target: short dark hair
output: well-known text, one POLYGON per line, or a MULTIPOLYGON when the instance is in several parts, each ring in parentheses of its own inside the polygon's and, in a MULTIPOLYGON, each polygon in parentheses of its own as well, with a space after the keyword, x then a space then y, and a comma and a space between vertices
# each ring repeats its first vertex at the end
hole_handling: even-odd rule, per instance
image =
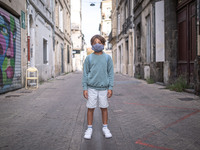
POLYGON ((95 39, 99 39, 104 46, 106 41, 105 38, 100 35, 94 35, 91 39, 90 43, 91 41, 91 45, 94 43, 95 39))

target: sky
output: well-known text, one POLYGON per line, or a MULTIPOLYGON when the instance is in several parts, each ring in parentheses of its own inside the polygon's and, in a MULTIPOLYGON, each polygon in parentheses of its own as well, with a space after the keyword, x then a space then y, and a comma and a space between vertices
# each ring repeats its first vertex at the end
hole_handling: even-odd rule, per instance
POLYGON ((91 47, 90 43, 90 39, 91 39, 93 35, 98 34, 100 34, 99 29, 99 25, 101 20, 101 16, 100 5, 101 0, 82 0, 82 31, 84 35, 87 46, 87 47, 91 47), (91 3, 93 3, 96 5, 94 6, 90 6, 91 3))

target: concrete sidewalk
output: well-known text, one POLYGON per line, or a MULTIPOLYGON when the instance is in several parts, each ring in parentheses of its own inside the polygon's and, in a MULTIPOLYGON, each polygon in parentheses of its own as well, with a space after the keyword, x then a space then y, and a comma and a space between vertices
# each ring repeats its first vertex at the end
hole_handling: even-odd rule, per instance
POLYGON ((161 149, 165 150, 169 149, 180 150, 200 150, 200 101, 199 97, 185 92, 179 93, 167 90, 165 87, 155 84, 148 84, 144 81, 117 74, 115 76, 114 96, 109 101, 110 105, 109 110, 109 127, 114 137, 110 139, 105 139, 102 133, 101 113, 99 107, 95 110, 93 127, 94 131, 91 140, 84 140, 83 135, 87 126, 86 109, 86 101, 82 95, 82 88, 81 84, 82 72, 75 72, 64 76, 60 76, 53 80, 46 82, 39 86, 39 89, 33 91, 22 89, 4 94, 0 96, 0 150, 45 150, 97 150, 146 150, 161 149))

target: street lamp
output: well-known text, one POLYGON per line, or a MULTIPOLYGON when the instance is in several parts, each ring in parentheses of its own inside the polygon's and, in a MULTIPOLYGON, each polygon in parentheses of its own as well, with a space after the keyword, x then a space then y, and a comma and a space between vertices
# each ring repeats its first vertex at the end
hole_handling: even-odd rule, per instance
POLYGON ((95 4, 93 3, 91 3, 90 6, 95 6, 95 4))

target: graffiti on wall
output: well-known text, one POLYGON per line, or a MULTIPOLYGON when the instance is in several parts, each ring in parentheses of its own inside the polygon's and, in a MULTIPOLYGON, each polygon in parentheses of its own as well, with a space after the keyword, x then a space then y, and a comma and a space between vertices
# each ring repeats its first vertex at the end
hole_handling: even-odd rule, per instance
POLYGON ((4 88, 6 87, 8 88, 12 83, 14 77, 15 71, 15 65, 16 47, 16 38, 17 30, 16 26, 15 19, 14 17, 10 15, 6 15, 5 13, 0 10, 0 88, 4 88))

